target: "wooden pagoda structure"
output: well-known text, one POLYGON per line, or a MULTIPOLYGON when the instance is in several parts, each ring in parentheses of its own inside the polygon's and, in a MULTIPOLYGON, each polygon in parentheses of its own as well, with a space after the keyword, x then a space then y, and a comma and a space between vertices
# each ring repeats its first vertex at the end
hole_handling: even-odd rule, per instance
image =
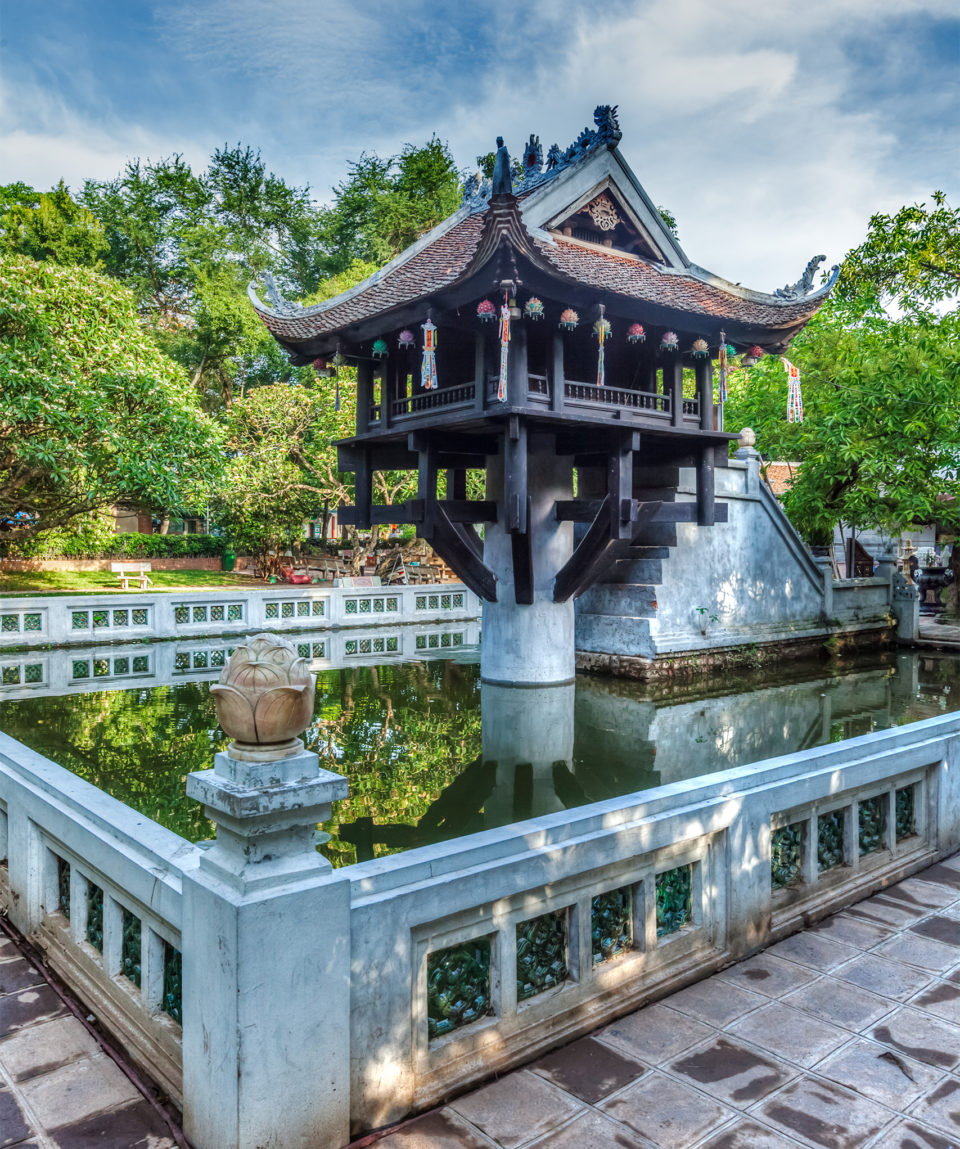
POLYGON ((573 677, 573 603, 630 544, 646 523, 696 520, 703 527, 725 520, 726 508, 714 500, 714 467, 726 465, 728 439, 716 399, 717 365, 731 349, 780 353, 820 306, 833 282, 812 291, 816 257, 797 284, 769 294, 745 289, 692 264, 621 155, 616 108, 599 107, 594 122, 566 151, 551 147, 545 165, 537 137, 530 137, 517 173, 499 139, 493 180, 468 180, 461 209, 367 280, 333 299, 306 308, 282 299, 270 284, 270 306, 250 296, 264 323, 297 364, 323 362, 337 355, 358 367, 357 434, 339 445, 340 468, 355 473, 355 507, 341 509, 341 519, 363 526, 408 521, 484 601, 483 677, 498 682, 561 682, 573 677), (654 466, 696 465, 698 488, 696 503, 664 502, 649 496, 638 477, 654 466), (373 471, 404 469, 418 473, 418 497, 400 506, 373 503, 373 471), (471 468, 486 472, 486 498, 468 500, 466 477, 471 468))

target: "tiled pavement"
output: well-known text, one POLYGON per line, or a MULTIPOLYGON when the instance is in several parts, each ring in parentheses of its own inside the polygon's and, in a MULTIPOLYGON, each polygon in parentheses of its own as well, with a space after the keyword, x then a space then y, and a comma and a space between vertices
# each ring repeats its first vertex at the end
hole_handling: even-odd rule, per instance
POLYGON ((855 1149, 960 1149, 960 854, 746 960, 395 1129, 376 1141, 376 1149, 763 1149, 855 1149))
POLYGON ((0 1149, 94 1149, 175 1149, 176 1144, 162 1118, 66 1006, 29 961, 0 932, 0 1149))

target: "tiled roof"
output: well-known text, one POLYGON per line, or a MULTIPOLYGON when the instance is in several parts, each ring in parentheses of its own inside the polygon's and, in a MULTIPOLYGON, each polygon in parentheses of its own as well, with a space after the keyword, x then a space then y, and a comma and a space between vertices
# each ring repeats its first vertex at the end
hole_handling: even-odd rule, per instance
POLYGON ((364 290, 353 293, 341 302, 332 301, 331 306, 299 316, 281 316, 265 309, 257 309, 263 321, 272 334, 286 342, 298 342, 339 330, 351 324, 428 295, 456 280, 469 265, 476 251, 483 229, 485 213, 476 213, 468 216, 364 290))
POLYGON ((771 461, 762 465, 762 473, 763 477, 775 495, 779 498, 791 487, 801 465, 799 462, 771 461))
POLYGON ((604 290, 685 312, 721 320, 732 320, 751 327, 789 328, 806 321, 817 311, 823 300, 819 295, 781 304, 759 302, 710 284, 692 275, 671 271, 666 273, 639 259, 614 251, 594 249, 558 236, 554 243, 536 239, 540 252, 557 269, 574 280, 604 290))

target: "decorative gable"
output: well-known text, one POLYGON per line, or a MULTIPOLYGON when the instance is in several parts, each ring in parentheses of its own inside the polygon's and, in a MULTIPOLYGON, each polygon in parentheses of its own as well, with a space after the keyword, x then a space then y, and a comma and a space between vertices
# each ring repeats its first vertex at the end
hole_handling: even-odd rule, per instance
POLYGON ((593 244, 658 262, 668 262, 660 237, 641 220, 639 213, 630 206, 628 197, 620 194, 613 181, 607 178, 543 225, 548 231, 576 241, 593 244))

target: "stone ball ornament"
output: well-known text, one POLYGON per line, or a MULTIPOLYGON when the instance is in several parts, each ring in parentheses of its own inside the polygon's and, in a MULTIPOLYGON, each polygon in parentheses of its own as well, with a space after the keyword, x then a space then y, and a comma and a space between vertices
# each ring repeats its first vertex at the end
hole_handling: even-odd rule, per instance
POLYGON ((292 756, 303 752, 303 744, 297 736, 305 730, 313 716, 315 692, 315 676, 310 673, 308 660, 299 657, 292 643, 273 635, 261 632, 237 647, 222 671, 218 683, 211 686, 219 722, 225 733, 233 739, 228 749, 230 758, 249 761, 263 761, 292 756))
POLYGON ((750 427, 745 427, 741 429, 738 438, 738 445, 742 448, 753 448, 756 443, 756 435, 754 429, 750 427))

